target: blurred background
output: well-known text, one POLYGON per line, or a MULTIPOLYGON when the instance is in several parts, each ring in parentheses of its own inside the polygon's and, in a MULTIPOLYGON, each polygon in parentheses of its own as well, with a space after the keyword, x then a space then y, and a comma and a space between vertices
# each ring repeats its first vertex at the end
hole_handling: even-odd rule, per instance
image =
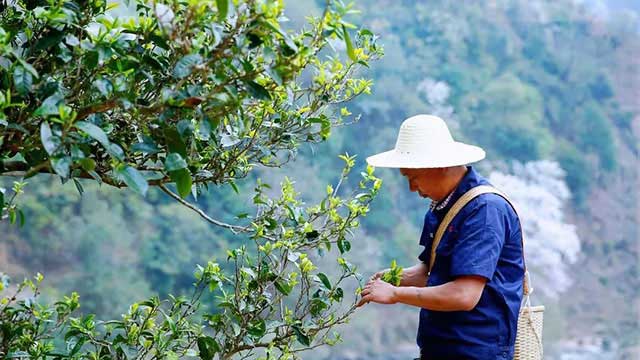
MULTIPOLYGON (((373 92, 350 104, 351 113, 362 116, 355 124, 335 129, 327 143, 302 148, 296 161, 277 171, 258 171, 264 182, 278 184, 285 175, 296 181, 296 189, 310 202, 322 197, 326 184, 337 180, 341 169, 340 153, 358 154, 358 166, 363 169, 365 156, 394 147, 398 127, 406 117, 419 113, 434 113, 446 119, 456 139, 484 147, 488 158, 473 166, 514 199, 524 223, 528 264, 532 272, 534 303, 546 305, 544 339, 547 360, 640 359, 640 253, 638 191, 640 112, 640 3, 636 0, 424 1, 358 0, 355 7, 361 11, 351 19, 379 34, 386 56, 372 65, 368 74, 374 81, 373 92)), ((189 293, 195 266, 213 258, 226 259, 225 249, 247 240, 217 229, 155 189, 144 198, 131 192, 85 182, 82 197, 73 185, 50 177, 31 178, 21 203, 28 219, 24 228, 0 224, 0 270, 17 279, 40 272, 45 273, 45 297, 56 298, 75 290, 81 294, 82 312, 95 313, 99 319, 117 318, 132 302, 154 295, 189 293)), ((404 268, 415 264, 422 248, 418 244, 423 217, 429 203, 410 192, 398 171, 380 170, 384 185, 352 243, 351 260, 365 276, 387 267, 394 258, 404 268)), ((408 359, 417 354, 415 339, 419 309, 406 306, 369 304, 354 314, 350 323, 338 329, 345 341, 333 347, 322 347, 302 355, 306 359, 408 359)), ((217 218, 230 219, 251 207, 249 197, 255 181, 254 176, 240 184, 239 195, 227 188, 213 189, 196 204, 217 218)), ((291 29, 304 25, 304 16, 320 12, 322 1, 286 1, 291 29)), ((127 15, 130 10, 122 6, 113 16, 127 15)), ((0 186, 10 187, 11 179, 0 179, 0 186)), ((322 269, 322 257, 314 259, 322 269)))

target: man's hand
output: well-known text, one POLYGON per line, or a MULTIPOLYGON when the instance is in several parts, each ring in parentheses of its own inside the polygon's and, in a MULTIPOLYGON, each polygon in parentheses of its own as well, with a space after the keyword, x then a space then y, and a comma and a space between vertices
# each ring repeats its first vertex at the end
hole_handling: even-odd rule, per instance
POLYGON ((366 284, 361 293, 362 298, 355 307, 359 307, 363 305, 372 301, 376 303, 385 304, 393 304, 397 302, 396 297, 395 291, 396 287, 390 284, 385 282, 378 278, 374 279, 376 280, 371 280, 366 284))
POLYGON ((389 268, 382 270, 377 272, 373 275, 370 277, 369 282, 374 281, 374 280, 382 278, 386 272, 390 270, 389 268))

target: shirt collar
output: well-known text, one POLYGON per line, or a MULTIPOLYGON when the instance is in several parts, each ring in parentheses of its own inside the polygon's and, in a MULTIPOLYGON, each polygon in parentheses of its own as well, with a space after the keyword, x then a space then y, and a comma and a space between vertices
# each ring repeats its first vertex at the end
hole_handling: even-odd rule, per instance
POLYGON ((432 208, 432 211, 437 214, 441 214, 444 215, 461 196, 469 190, 474 187, 483 184, 487 184, 486 180, 479 175, 472 166, 467 166, 467 171, 457 186, 453 191, 449 200, 446 206, 439 210, 432 208))

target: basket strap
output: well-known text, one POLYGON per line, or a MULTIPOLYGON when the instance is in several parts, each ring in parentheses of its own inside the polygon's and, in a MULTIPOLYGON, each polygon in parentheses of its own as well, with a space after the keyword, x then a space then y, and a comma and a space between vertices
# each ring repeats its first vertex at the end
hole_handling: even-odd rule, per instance
MULTIPOLYGON (((436 254, 436 250, 446 229, 447 229, 450 223, 464 206, 465 206, 473 199, 481 194, 492 193, 496 194, 502 197, 507 201, 517 214, 515 207, 505 194, 499 190, 489 185, 479 185, 469 190, 460 197, 451 207, 438 227, 432 244, 428 275, 430 274, 435 262, 436 254)), ((522 252, 525 275, 523 281, 523 291, 525 296, 529 295, 531 291, 529 275, 526 266, 524 254, 524 231, 521 224, 521 234, 522 252)))

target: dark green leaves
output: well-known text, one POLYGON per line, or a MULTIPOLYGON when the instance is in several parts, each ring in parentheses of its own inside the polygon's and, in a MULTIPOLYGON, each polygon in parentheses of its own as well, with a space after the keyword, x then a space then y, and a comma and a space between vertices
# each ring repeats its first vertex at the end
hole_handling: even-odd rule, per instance
POLYGON ((60 140, 58 136, 53 135, 51 129, 49 125, 46 121, 42 121, 40 129, 40 138, 46 152, 51 155, 55 152, 60 144, 60 140))
POLYGON ((318 273, 317 276, 325 287, 328 289, 331 289, 331 284, 327 276, 323 273, 318 273))
POLYGON ((152 154, 157 153, 161 151, 158 147, 154 140, 148 136, 143 136, 142 142, 136 143, 131 147, 131 150, 135 152, 141 152, 149 154, 152 154))
POLYGON ((269 92, 261 85, 254 81, 249 81, 245 82, 248 91, 251 96, 260 100, 271 100, 271 96, 269 92))
POLYGON ((71 162, 72 164, 71 157, 67 156, 63 156, 59 157, 55 157, 51 158, 50 162, 53 169, 57 174, 64 178, 68 178, 69 177, 71 162))
POLYGON ((343 254, 346 252, 350 251, 351 247, 351 245, 349 241, 342 238, 340 238, 337 243, 337 245, 341 254, 343 254))
POLYGON ((19 65, 15 67, 13 75, 14 85, 17 91, 23 96, 27 94, 31 91, 33 84, 33 79, 32 74, 28 71, 22 66, 19 65))
POLYGON ((36 116, 40 116, 57 115, 59 112, 58 107, 63 98, 60 94, 56 93, 45 99, 41 105, 35 111, 33 115, 36 116))
POLYGON ((258 339, 265 335, 266 331, 266 325, 264 319, 258 319, 251 323, 249 328, 248 329, 248 333, 255 338, 258 339))
POLYGON ((192 180, 190 172, 186 169, 179 170, 173 171, 169 173, 171 179, 175 182, 177 189, 179 195, 183 198, 187 196, 191 191, 192 184, 192 180))
POLYGON ((170 153, 167 157, 164 164, 165 166, 165 171, 170 172, 178 170, 187 168, 187 164, 180 154, 176 153, 170 153))
POLYGON ((118 175, 120 175, 122 179, 128 187, 144 196, 145 196, 148 189, 148 184, 145 178, 141 175, 139 171, 132 167, 125 165, 121 165, 117 170, 118 175))
POLYGON ((216 340, 209 336, 202 336, 197 339, 197 344, 199 352, 201 359, 206 360, 210 360, 221 350, 219 345, 216 340))
POLYGON ((165 140, 170 153, 176 153, 180 154, 183 158, 187 158, 186 144, 185 144, 177 130, 173 127, 167 127, 164 131, 165 140))
POLYGON ((191 174, 187 168, 187 162, 183 159, 181 155, 177 153, 170 153, 167 157, 164 164, 165 165, 165 169, 169 174, 170 178, 176 183, 177 190, 179 195, 184 198, 191 192, 192 182, 191 174))
POLYGON ((189 54, 180 59, 176 64, 173 71, 173 76, 178 79, 184 78, 188 76, 192 73, 194 67, 202 63, 203 59, 199 54, 189 54))
POLYGON ((86 122, 82 121, 79 121, 75 123, 76 128, 80 129, 99 142, 104 148, 109 149, 110 145, 109 139, 104 131, 99 127, 91 123, 86 122))
POLYGON ((286 296, 287 295, 289 295, 292 289, 292 287, 287 283, 281 282, 283 281, 276 280, 274 283, 275 287, 283 294, 286 296))
POLYGON ((301 327, 297 325, 293 325, 292 328, 296 336, 296 338, 301 344, 306 346, 310 346, 311 342, 311 340, 309 336, 305 333, 301 327))

